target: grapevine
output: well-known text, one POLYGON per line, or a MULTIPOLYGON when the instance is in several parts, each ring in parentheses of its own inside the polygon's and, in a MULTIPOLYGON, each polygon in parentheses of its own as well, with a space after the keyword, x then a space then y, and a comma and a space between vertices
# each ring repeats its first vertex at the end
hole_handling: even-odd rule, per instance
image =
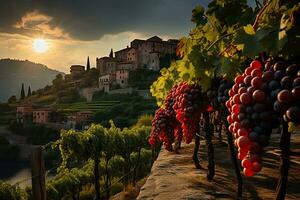
MULTIPOLYGON (((206 12, 203 7, 199 6, 194 9, 192 21, 196 23, 196 27, 191 31, 189 37, 182 38, 177 52, 181 59, 175 62, 167 69, 162 69, 162 74, 152 86, 151 91, 158 101, 158 105, 163 105, 164 98, 169 98, 169 92, 172 86, 185 82, 200 87, 202 93, 206 93, 213 110, 222 118, 222 123, 226 125, 228 144, 236 173, 239 180, 238 197, 241 197, 242 180, 239 174, 239 167, 235 157, 232 140, 234 136, 236 146, 239 152, 238 157, 242 162, 243 171, 246 176, 252 176, 259 172, 263 166, 262 156, 265 148, 268 144, 273 129, 277 128, 282 119, 282 140, 286 145, 285 149, 281 144, 283 165, 281 167, 281 175, 278 188, 279 194, 283 197, 285 193, 284 189, 287 178, 288 160, 285 158, 289 151, 289 133, 286 128, 288 123, 298 125, 300 120, 299 81, 299 60, 300 52, 296 45, 300 43, 299 34, 299 15, 300 5, 298 1, 278 1, 266 1, 254 11, 246 5, 244 1, 212 1, 208 6, 206 12), (229 17, 235 15, 234 19, 229 17)), ((175 106, 176 119, 182 124, 185 122, 177 112, 188 107, 180 105, 179 109, 175 106)), ((189 134, 183 126, 183 133, 185 140, 189 134)), ((196 137, 195 144, 198 148, 198 138, 196 137)), ((201 113, 205 113, 205 109, 202 109, 201 113)), ((189 136, 187 142, 193 138, 189 136)))

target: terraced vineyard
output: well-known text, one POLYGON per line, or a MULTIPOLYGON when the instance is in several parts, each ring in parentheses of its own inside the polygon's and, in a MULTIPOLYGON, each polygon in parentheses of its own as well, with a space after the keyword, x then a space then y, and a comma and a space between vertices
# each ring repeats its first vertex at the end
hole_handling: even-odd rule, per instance
POLYGON ((85 111, 87 110, 95 112, 103 110, 111 107, 116 104, 120 103, 120 101, 96 101, 94 102, 80 102, 68 104, 58 104, 56 107, 57 111, 62 112, 70 112, 81 111, 85 111))

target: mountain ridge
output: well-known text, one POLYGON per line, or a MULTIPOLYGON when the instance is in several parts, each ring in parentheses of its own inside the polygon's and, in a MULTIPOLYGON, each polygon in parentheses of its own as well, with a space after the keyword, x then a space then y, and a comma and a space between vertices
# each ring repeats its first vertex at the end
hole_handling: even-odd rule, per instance
POLYGON ((0 101, 6 101, 10 96, 15 95, 19 98, 21 89, 22 82, 25 86, 25 91, 27 95, 28 86, 30 86, 32 91, 45 87, 47 85, 52 84, 52 80, 54 79, 57 74, 65 74, 59 71, 49 68, 43 64, 37 63, 27 60, 21 60, 9 58, 0 59, 0 101))

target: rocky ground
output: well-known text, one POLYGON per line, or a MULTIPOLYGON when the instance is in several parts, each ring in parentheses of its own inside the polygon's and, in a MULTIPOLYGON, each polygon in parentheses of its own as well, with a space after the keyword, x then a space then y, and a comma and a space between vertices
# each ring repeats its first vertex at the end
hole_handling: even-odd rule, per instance
MULTIPOLYGON (((229 199, 236 199, 236 184, 235 177, 227 147, 226 145, 220 143, 216 140, 214 141, 215 151, 216 173, 214 180, 210 182, 206 180, 206 168, 207 164, 206 157, 206 148, 205 143, 202 138, 199 156, 201 160, 201 164, 205 169, 199 170, 195 168, 192 160, 193 144, 187 145, 183 145, 178 155, 163 149, 160 153, 152 168, 151 173, 137 198, 139 200, 195 200, 218 199, 222 200, 229 199)), ((259 174, 251 178, 244 177, 243 198, 248 200, 273 199, 275 198, 276 183, 279 175, 279 153, 278 148, 279 134, 273 134, 271 144, 265 151, 263 169, 259 174)), ((300 161, 299 156, 293 156, 292 158, 286 199, 291 200, 300 199, 300 161)), ((300 133, 292 134, 292 142, 291 149, 294 151, 300 151, 300 133)))

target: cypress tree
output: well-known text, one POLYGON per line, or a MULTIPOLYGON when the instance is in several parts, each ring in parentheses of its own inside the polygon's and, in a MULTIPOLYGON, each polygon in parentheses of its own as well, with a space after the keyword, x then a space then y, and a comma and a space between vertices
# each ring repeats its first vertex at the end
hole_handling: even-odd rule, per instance
POLYGON ((31 96, 31 87, 29 85, 28 90, 27 97, 31 96))
POLYGON ((25 99, 25 92, 24 87, 24 83, 22 83, 21 93, 20 98, 21 100, 25 99))
POLYGON ((111 58, 113 58, 113 49, 111 49, 109 56, 111 58))
POLYGON ((87 63, 86 70, 89 71, 90 70, 90 66, 89 55, 87 59, 87 63))

